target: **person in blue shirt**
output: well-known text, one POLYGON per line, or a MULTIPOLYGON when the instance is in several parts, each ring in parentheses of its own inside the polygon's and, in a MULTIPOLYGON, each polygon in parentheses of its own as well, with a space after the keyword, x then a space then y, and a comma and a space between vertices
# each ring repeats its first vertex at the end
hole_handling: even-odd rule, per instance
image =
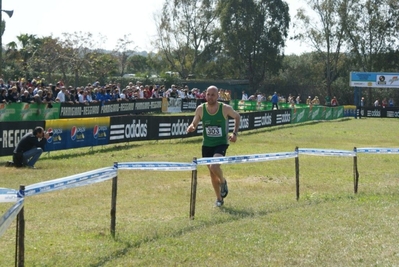
POLYGON ((275 107, 275 109, 278 109, 278 96, 276 92, 275 91, 271 99, 272 105, 272 111, 275 107))

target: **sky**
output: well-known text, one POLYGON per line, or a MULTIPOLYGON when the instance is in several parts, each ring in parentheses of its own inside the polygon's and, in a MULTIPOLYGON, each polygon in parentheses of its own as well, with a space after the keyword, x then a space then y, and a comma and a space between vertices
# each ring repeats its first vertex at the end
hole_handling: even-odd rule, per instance
MULTIPOLYGON (((2 4, 2 10, 15 10, 11 19, 7 14, 2 11, 2 18, 6 23, 6 28, 2 38, 3 46, 8 43, 13 41, 17 41, 16 36, 23 34, 32 34, 38 37, 50 36, 57 37, 62 37, 64 33, 69 33, 80 32, 85 33, 89 32, 93 34, 95 40, 101 40, 101 48, 111 50, 115 48, 118 39, 130 34, 131 39, 134 43, 133 47, 140 51, 152 51, 151 41, 156 37, 156 29, 154 19, 154 14, 159 14, 165 0, 111 0, 111 1, 99 0, 0 0, 2 4)), ((287 46, 285 50, 285 55, 294 54, 300 54, 307 51, 312 51, 309 47, 302 43, 291 41, 287 41, 287 46)), ((298 0, 286 0, 290 7, 291 21, 292 21, 297 9, 303 6, 298 0)))

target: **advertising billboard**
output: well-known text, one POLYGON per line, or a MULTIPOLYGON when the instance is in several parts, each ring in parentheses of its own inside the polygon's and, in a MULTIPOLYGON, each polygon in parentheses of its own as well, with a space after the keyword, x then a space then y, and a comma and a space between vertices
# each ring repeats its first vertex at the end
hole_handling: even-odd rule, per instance
POLYGON ((46 130, 54 134, 47 140, 46 150, 49 151, 82 147, 91 146, 104 145, 108 144, 109 136, 109 131, 110 117, 99 117, 97 118, 66 119, 54 120, 50 120, 46 121, 46 130))

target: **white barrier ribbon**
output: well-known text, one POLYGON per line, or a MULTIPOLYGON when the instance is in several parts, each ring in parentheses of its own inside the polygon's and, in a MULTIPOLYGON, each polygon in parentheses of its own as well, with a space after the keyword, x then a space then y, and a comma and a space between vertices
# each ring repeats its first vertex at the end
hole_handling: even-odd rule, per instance
POLYGON ((198 159, 197 162, 198 165, 221 164, 244 163, 258 162, 285 159, 292 158, 296 158, 298 154, 295 152, 289 152, 283 153, 285 152, 281 153, 261 154, 246 155, 236 156, 223 157, 203 158, 198 159))
POLYGON ((22 208, 24 203, 24 199, 22 198, 9 209, 0 219, 0 238, 8 228, 11 223, 16 217, 19 212, 22 208))
POLYGON ((399 148, 358 148, 356 149, 357 153, 362 153, 379 154, 399 154, 399 148))
POLYGON ((14 189, 0 188, 0 203, 11 202, 16 202, 18 199, 17 195, 18 191, 14 189))
POLYGON ((352 157, 356 156, 356 152, 352 151, 338 150, 320 149, 298 149, 298 153, 301 154, 311 155, 326 156, 333 156, 348 157, 352 157))
POLYGON ((123 162, 121 163, 117 163, 117 168, 119 169, 132 170, 144 170, 165 171, 181 171, 196 170, 196 164, 194 163, 181 163, 159 162, 123 162))
POLYGON ((100 182, 113 178, 117 176, 117 170, 111 167, 107 167, 75 175, 57 179, 39 183, 26 186, 24 194, 25 196, 29 196, 43 193, 48 192, 83 186, 100 182))

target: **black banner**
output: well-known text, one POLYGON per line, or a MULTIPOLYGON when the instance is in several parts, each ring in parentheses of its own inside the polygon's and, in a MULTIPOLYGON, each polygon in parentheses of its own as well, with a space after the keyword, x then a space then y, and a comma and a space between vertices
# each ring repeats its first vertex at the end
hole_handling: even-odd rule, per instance
POLYGON ((83 104, 79 104, 61 103, 59 118, 73 118, 92 117, 96 117, 101 116, 100 111, 100 104, 98 103, 83 104))
MULTIPOLYGON (((387 118, 399 118, 399 108, 389 107, 384 108, 380 107, 366 107, 360 109, 361 115, 363 117, 368 117, 387 118)), ((356 111, 359 112, 359 110, 356 111)))
POLYGON ((189 124, 191 123, 193 116, 172 116, 168 117, 164 116, 125 116, 121 117, 110 117, 110 126, 109 143, 129 142, 143 140, 155 140, 164 139, 181 138, 189 136, 200 135, 193 133, 187 134, 186 130, 189 124))
MULTIPOLYGON (((202 135, 202 123, 200 122, 195 133, 186 134, 186 129, 192 121, 193 116, 123 116, 121 117, 110 117, 110 128, 109 143, 129 142, 143 140, 154 140, 180 138, 202 135)), ((275 110, 269 111, 247 113, 241 114, 239 130, 243 131, 278 125, 289 124, 290 122, 290 110, 275 110)), ((234 125, 234 119, 229 118, 229 128, 231 132, 234 125)))
POLYGON ((181 110, 182 112, 189 111, 195 111, 198 105, 199 105, 203 102, 199 99, 183 99, 181 102, 181 110))
POLYGON ((289 109, 285 109, 281 110, 273 110, 273 126, 278 125, 290 124, 291 122, 291 110, 289 109))
POLYGON ((62 103, 60 110, 60 118, 80 118, 87 117, 110 116, 114 116, 132 114, 137 114, 149 112, 161 112, 162 104, 162 99, 137 99, 139 100, 127 101, 117 101, 105 102, 104 104, 100 103, 78 104, 62 103))
MULTIPOLYGON (((195 111, 198 106, 203 103, 206 102, 204 99, 182 99, 181 104, 181 110, 182 112, 189 111, 195 111)), ((230 101, 226 101, 218 100, 218 102, 221 102, 229 105, 230 101)))
POLYGON ((0 123, 0 128, 1 134, 0 139, 1 147, 0 152, 0 156, 12 155, 15 148, 22 137, 24 135, 29 132, 33 132, 34 128, 38 126, 45 127, 45 121, 34 121, 32 122, 4 122, 0 123))

